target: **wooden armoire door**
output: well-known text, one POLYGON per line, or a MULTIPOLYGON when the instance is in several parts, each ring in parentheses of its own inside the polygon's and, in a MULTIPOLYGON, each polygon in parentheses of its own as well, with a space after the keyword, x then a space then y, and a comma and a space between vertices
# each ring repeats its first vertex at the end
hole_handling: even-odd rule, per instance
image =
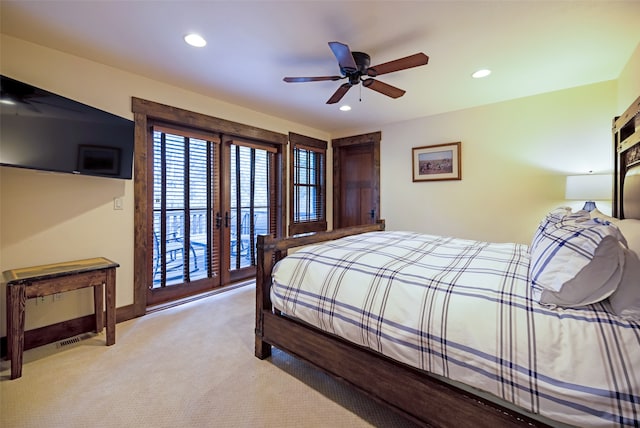
POLYGON ((380 146, 381 132, 348 137, 332 140, 333 154, 334 199, 333 208, 333 227, 338 228, 373 223, 379 219, 380 203, 380 146))

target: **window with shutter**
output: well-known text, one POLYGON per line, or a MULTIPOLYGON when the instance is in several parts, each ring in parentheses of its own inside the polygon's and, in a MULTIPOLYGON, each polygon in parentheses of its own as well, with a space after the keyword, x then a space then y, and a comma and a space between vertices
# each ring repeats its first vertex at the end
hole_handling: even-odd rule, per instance
POLYGON ((327 230, 326 211, 326 158, 327 142, 298 134, 290 133, 291 185, 290 198, 291 202, 289 235, 304 233, 327 230))

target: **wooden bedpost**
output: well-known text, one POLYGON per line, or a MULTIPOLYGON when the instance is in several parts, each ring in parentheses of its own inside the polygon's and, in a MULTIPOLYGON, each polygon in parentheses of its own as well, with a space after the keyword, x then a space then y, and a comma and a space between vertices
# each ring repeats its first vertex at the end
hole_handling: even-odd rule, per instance
POLYGON ((256 313, 255 336, 255 356, 261 359, 268 358, 271 354, 271 345, 262 340, 263 334, 263 315, 264 311, 271 311, 272 307, 270 301, 271 273, 274 256, 273 251, 273 237, 265 235, 258 235, 257 240, 256 296, 256 313))
MULTIPOLYGON (((276 262, 287 256, 289 249, 323 241, 332 240, 358 233, 385 230, 385 221, 381 219, 374 224, 349 227, 332 231, 303 234, 290 237, 277 239, 267 235, 258 235, 257 240, 256 295, 255 346, 255 356, 261 359, 271 356, 271 348, 272 344, 265 341, 265 317, 271 318, 275 315, 279 315, 279 311, 274 314, 270 296, 270 291, 272 283, 272 271, 276 262)), ((266 337, 272 337, 268 331, 266 337)))

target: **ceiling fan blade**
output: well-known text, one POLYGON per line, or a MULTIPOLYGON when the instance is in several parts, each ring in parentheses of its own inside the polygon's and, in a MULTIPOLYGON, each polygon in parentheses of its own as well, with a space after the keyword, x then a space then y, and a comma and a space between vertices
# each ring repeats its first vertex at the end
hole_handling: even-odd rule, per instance
POLYGON ((317 77, 284 77, 283 80, 289 83, 307 82, 322 81, 336 81, 344 78, 340 76, 319 76, 317 77))
POLYGON ((341 71, 344 73, 354 72, 358 69, 352 53, 349 47, 345 44, 338 42, 329 42, 329 45, 336 58, 338 61, 341 71))
POLYGON ((419 53, 399 59, 367 68, 367 75, 374 77, 384 74, 424 65, 428 64, 429 57, 423 53, 419 53))
POLYGON ((342 98, 352 86, 350 83, 344 83, 344 84, 340 86, 327 102, 327 104, 333 104, 339 102, 342 98))
POLYGON ((393 86, 371 78, 362 81, 363 86, 393 98, 398 98, 404 95, 406 91, 393 86))

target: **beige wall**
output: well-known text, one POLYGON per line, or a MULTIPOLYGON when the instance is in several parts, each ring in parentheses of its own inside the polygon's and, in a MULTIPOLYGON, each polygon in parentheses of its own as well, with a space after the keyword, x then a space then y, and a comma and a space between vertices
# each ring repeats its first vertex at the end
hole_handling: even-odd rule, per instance
MULTIPOLYGON (((104 256, 121 264, 117 272, 117 307, 133 304, 133 181, 70 175, 0 167, 0 272, 8 269, 99 256, 104 256), (123 198, 124 209, 120 211, 113 210, 113 200, 116 196, 123 198)), ((330 139, 327 133, 216 100, 86 60, 10 37, 1 34, 0 73, 127 118, 132 119, 130 97, 134 96, 286 134, 290 131, 326 140, 330 139)), ((92 294, 88 288, 65 294, 54 302, 51 297, 38 301, 30 299, 27 304, 26 328, 31 329, 93 313, 92 294)), ((5 313, 5 283, 0 286, 0 313, 5 313)), ((0 335, 6 335, 6 321, 4 315, 0 319, 0 335)))
MULTIPOLYGON (((528 243, 542 215, 550 209, 570 202, 564 200, 565 176, 591 171, 604 173, 612 171, 611 120, 616 111, 615 81, 592 85, 388 125, 382 128, 382 155, 381 212, 391 229, 400 228, 488 241, 506 241, 528 243), (457 141, 462 143, 462 181, 412 182, 411 148, 457 141)), ((601 208, 610 210, 610 201, 598 203, 601 208)))
MULTIPOLYGON (((607 172, 612 168, 610 124, 613 116, 620 113, 640 92, 638 74, 640 54, 637 50, 618 80, 434 116, 331 136, 321 131, 208 98, 168 85, 5 36, 1 36, 0 71, 4 74, 131 119, 130 97, 135 96, 283 133, 291 131, 318 138, 325 139, 381 130, 381 214, 390 229, 414 230, 483 240, 528 242, 540 218, 547 210, 564 203, 564 176, 588 171, 607 172), (412 183, 411 178, 411 147, 462 141, 462 181, 412 183)), ((105 256, 121 263, 117 276, 117 307, 133 303, 133 182, 47 173, 0 167, 0 270, 77 258, 105 256), (123 197, 125 210, 113 211, 114 197, 123 197)), ((92 313, 91 292, 81 290, 65 294, 62 300, 28 301, 27 330, 92 313)), ((5 314, 4 283, 0 289, 0 311, 5 314)), ((0 336, 6 332, 4 317, 0 317, 0 336)), ((607 201, 598 204, 607 211, 607 201)))
MULTIPOLYGON (((386 219, 388 229, 403 229, 489 241, 529 243, 536 226, 544 213, 557 206, 567 205, 579 210, 582 201, 568 201, 564 199, 566 175, 589 173, 610 173, 613 168, 611 125, 613 117, 621 114, 640 94, 640 44, 616 80, 438 115, 383 126, 378 129, 352 129, 332 138, 382 130, 381 159, 381 217, 386 219), (462 141, 462 181, 412 182, 411 148, 457 141, 462 141)), ((599 209, 606 213, 611 213, 611 200, 596 201, 599 209)))
POLYGON ((621 114, 636 98, 640 96, 640 43, 639 43, 627 64, 622 71, 618 80, 618 110, 617 114, 621 114))

